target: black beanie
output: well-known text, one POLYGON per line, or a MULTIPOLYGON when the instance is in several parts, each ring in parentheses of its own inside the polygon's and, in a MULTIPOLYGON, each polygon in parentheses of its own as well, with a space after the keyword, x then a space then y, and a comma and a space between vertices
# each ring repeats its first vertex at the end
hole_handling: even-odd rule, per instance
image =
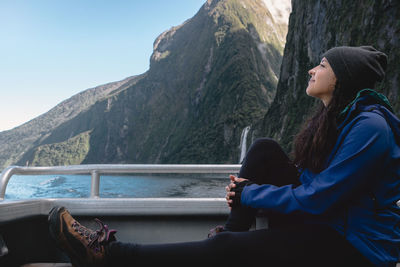
POLYGON ((356 47, 342 46, 340 47, 334 47, 326 52, 321 56, 326 58, 331 66, 335 74, 337 79, 342 86, 346 88, 350 88, 356 90, 367 88, 373 89, 377 81, 382 81, 384 76, 387 65, 387 55, 377 50, 371 46, 364 46, 356 47))

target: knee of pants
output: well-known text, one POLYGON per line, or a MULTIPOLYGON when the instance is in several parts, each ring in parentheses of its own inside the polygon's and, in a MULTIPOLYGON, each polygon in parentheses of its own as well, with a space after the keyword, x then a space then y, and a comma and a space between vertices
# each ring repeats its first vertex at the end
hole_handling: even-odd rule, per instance
POLYGON ((257 138, 253 143, 250 148, 248 152, 248 154, 252 153, 256 153, 256 154, 268 152, 268 153, 279 154, 284 154, 284 153, 280 145, 274 140, 270 138, 257 138))
POLYGON ((257 138, 253 143, 251 147, 256 147, 254 148, 262 147, 264 149, 270 147, 280 147, 278 143, 273 139, 269 138, 257 138))

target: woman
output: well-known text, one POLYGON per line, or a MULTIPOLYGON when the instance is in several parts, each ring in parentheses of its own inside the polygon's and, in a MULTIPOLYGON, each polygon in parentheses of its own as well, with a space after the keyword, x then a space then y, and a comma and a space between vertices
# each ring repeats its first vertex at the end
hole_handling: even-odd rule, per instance
POLYGON ((154 266, 158 265, 193 266, 251 266, 255 265, 278 266, 394 266, 399 256, 400 228, 400 210, 396 203, 400 198, 400 122, 395 116, 386 97, 372 90, 376 82, 383 79, 387 61, 386 55, 369 46, 365 47, 338 47, 328 50, 322 57, 321 63, 309 71, 311 77, 306 92, 310 96, 321 99, 321 106, 310 120, 306 122, 294 141, 294 159, 292 163, 275 141, 268 139, 259 139, 250 148, 243 163, 238 177, 230 176, 231 182, 227 187, 227 203, 232 208, 226 225, 212 231, 209 238, 202 241, 168 244, 143 245, 117 242, 114 237, 114 231, 103 225, 100 230, 94 231, 86 228, 73 219, 64 207, 57 207, 52 210, 49 217, 51 235, 68 254, 75 266, 154 266), (267 213, 270 223, 268 229, 248 231, 255 216, 260 210, 267 213))

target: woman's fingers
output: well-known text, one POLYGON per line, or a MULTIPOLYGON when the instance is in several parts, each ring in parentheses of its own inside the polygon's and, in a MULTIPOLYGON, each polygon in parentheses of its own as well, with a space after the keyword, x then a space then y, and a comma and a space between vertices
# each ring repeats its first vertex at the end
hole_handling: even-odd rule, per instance
POLYGON ((228 192, 226 195, 226 199, 228 200, 235 196, 235 192, 228 192))
POLYGON ((247 180, 249 180, 244 178, 239 178, 233 175, 230 175, 231 182, 241 182, 247 180))
POLYGON ((232 188, 236 187, 236 186, 232 181, 229 185, 228 183, 228 186, 225 187, 225 190, 228 192, 230 192, 232 188))
MULTIPOLYGON (((235 195, 235 192, 231 190, 236 187, 238 183, 249 180, 244 178, 239 178, 234 175, 230 175, 229 177, 231 181, 229 185, 225 187, 226 193, 227 191, 225 198, 226 196, 227 205, 228 203, 229 208, 233 208, 231 207, 238 204, 236 203, 232 203, 234 202, 233 199, 235 195)), ((240 200, 235 200, 238 201, 239 201, 240 204, 240 200)))
POLYGON ((232 198, 235 194, 235 192, 229 192, 226 194, 226 198, 227 204, 230 208, 232 206, 233 202, 232 198))
POLYGON ((247 180, 249 179, 241 178, 235 178, 235 182, 242 182, 247 180))

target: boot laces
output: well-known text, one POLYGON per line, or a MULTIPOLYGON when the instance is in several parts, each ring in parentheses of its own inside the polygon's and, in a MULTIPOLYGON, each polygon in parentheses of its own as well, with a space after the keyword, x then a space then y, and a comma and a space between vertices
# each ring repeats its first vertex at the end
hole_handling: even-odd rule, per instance
POLYGON ((114 230, 110 230, 107 225, 106 225, 101 221, 95 217, 95 221, 99 224, 100 227, 101 228, 95 231, 89 229, 81 225, 76 221, 74 221, 72 225, 73 229, 79 233, 80 235, 84 236, 87 241, 89 241, 87 245, 88 248, 92 249, 96 253, 101 251, 101 246, 106 244, 114 238, 115 239, 113 235, 117 232, 114 230))

